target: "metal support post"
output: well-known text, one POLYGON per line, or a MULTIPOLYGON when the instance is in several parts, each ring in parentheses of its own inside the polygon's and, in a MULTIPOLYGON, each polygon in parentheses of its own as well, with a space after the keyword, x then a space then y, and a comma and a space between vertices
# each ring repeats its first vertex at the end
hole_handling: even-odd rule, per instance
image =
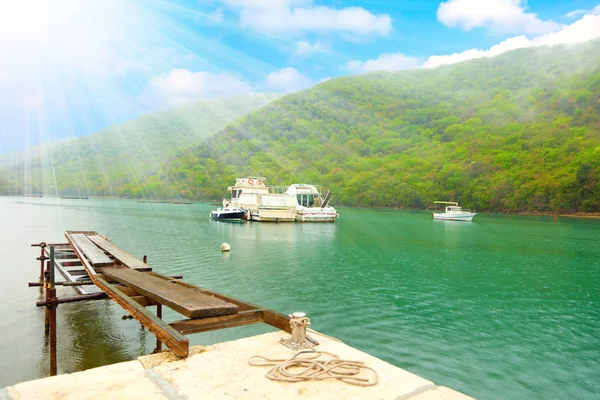
POLYGON ((56 350, 57 352, 56 311, 57 306, 56 301, 55 274, 54 273, 54 246, 50 246, 49 275, 49 286, 50 298, 47 307, 49 309, 50 319, 49 323, 50 325, 50 375, 54 377, 57 373, 57 357, 56 350))
MULTIPOLYGON (((156 340, 156 347, 153 352, 153 353, 157 353, 161 351, 162 351, 162 344, 161 340, 160 340, 157 335, 156 340)), ((162 304, 157 304, 157 308, 156 313, 158 318, 161 319, 162 319, 162 304)))

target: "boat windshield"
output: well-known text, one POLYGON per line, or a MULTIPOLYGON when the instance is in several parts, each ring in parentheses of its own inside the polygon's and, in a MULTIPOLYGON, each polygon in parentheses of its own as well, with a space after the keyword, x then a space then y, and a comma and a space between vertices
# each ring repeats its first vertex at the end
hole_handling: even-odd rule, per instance
POLYGON ((299 205, 306 207, 313 207, 315 204, 318 196, 311 194, 298 194, 296 197, 299 205))

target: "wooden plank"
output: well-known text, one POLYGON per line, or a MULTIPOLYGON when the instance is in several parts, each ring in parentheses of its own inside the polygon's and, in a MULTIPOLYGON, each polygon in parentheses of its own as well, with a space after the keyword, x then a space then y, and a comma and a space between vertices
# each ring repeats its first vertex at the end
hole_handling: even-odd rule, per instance
POLYGON ((161 304, 165 305, 178 312, 190 318, 200 318, 234 314, 239 311, 239 306, 206 294, 201 291, 194 288, 184 287, 149 274, 126 268, 103 268, 102 273, 106 276, 161 304))
POLYGON ((208 318, 182 320, 171 323, 169 325, 184 335, 226 328, 236 327, 263 322, 262 315, 262 310, 253 310, 251 311, 245 311, 237 314, 208 318))
POLYGON ((110 259, 104 252, 88 239, 88 237, 83 234, 72 234, 71 237, 74 243, 81 251, 94 267, 109 266, 114 264, 113 260, 110 259))
POLYGON ((152 333, 176 355, 180 357, 187 357, 189 346, 189 340, 162 320, 153 314, 135 301, 122 293, 112 285, 95 275, 94 280, 97 286, 103 290, 112 299, 120 305, 131 315, 136 319, 147 329, 152 333))
MULTIPOLYGON (((184 287, 195 289, 205 294, 209 295, 236 305, 240 308, 240 313, 247 311, 253 311, 258 309, 262 310, 261 316, 263 322, 274 327, 291 334, 290 317, 272 310, 267 309, 263 309, 251 303, 247 302, 213 291, 203 288, 181 281, 171 281, 173 284, 184 287)), ((169 277, 155 273, 153 275, 165 280, 169 279, 169 277)))
MULTIPOLYGON (((170 281, 174 284, 180 286, 194 289, 206 294, 236 305, 239 307, 240 312, 257 310, 255 309, 262 309, 256 305, 210 290, 203 288, 181 281, 170 281)), ((290 317, 272 310, 267 309, 263 309, 262 314, 263 322, 291 334, 290 317)), ((152 274, 168 281, 169 277, 155 273, 152 274)))
POLYGON ((133 269, 144 268, 150 267, 142 261, 126 252, 115 245, 109 241, 99 235, 88 236, 89 240, 90 240, 104 250, 108 252, 113 256, 119 261, 126 266, 133 269))

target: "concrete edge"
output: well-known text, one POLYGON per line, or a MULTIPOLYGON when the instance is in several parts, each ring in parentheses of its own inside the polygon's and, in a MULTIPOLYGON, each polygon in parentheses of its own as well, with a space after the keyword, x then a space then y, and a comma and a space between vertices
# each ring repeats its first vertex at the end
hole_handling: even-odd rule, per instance
POLYGON ((151 368, 145 369, 144 374, 169 400, 188 400, 188 397, 180 394, 173 386, 169 381, 160 374, 151 368))
POLYGON ((420 387, 409 393, 402 395, 398 396, 395 400, 406 400, 411 398, 417 395, 433 390, 437 389, 437 385, 436 385, 432 383, 431 384, 425 385, 420 387))

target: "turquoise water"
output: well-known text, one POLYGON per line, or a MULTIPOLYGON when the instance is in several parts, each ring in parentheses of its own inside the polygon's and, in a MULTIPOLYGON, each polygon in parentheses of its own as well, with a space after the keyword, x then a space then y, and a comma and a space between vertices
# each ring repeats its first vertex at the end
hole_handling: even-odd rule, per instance
MULTIPOLYGON (((0 232, 3 276, 0 294, 0 355, 0 387, 47 375, 48 363, 43 331, 43 310, 34 306, 40 291, 26 286, 37 279, 39 265, 35 259, 39 250, 29 245, 42 241, 64 242, 64 230, 95 230, 111 238, 118 245, 138 257, 145 255, 159 273, 184 275, 184 280, 286 313, 303 310, 310 315, 313 327, 411 372, 480 399, 597 399, 600 391, 600 220, 479 214, 472 223, 433 221, 430 213, 389 210, 339 209, 341 217, 335 224, 274 224, 213 222, 208 219, 210 204, 179 205, 138 203, 130 200, 75 200, 44 198, 0 198, 2 225, 0 232), (231 253, 219 252, 221 242, 231 243, 231 253)), ((130 359, 153 351, 155 340, 134 320, 123 320, 120 307, 109 301, 59 305, 59 372, 69 372, 130 359)), ((257 325, 190 336, 192 344, 207 344, 268 331, 269 327, 257 325)), ((73 294, 72 290, 61 288, 59 295, 73 294)), ((164 318, 179 319, 173 312, 164 318)))

